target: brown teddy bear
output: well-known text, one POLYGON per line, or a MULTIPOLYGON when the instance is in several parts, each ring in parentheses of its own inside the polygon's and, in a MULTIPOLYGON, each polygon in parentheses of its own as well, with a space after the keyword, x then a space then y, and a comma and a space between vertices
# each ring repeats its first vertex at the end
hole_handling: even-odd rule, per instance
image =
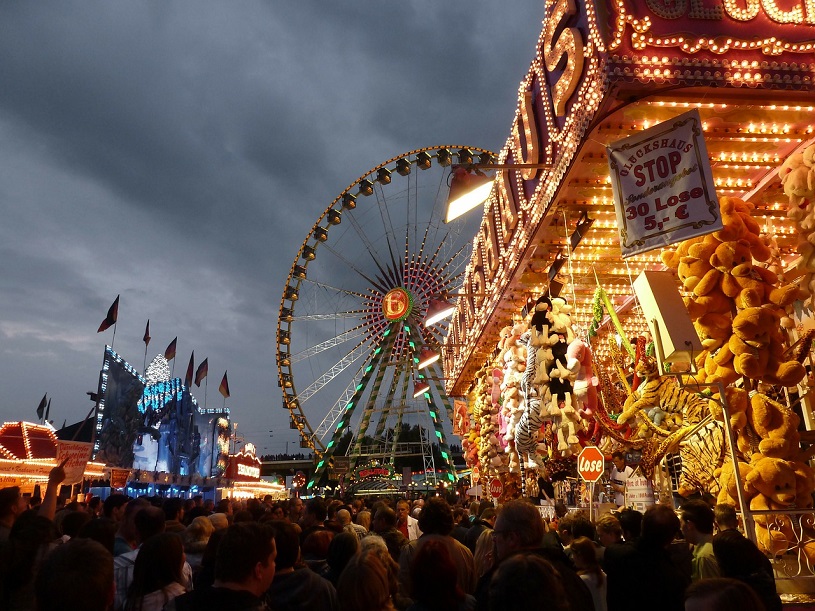
POLYGON ((754 431, 761 439, 758 448, 759 452, 764 456, 789 460, 794 458, 799 452, 800 437, 798 430, 800 419, 789 407, 773 400, 761 393, 755 391, 750 393, 750 423, 754 431))
POLYGON ((733 362, 736 372, 751 379, 758 380, 771 384, 793 386, 802 380, 806 372, 803 365, 793 360, 783 360, 783 340, 779 327, 779 315, 775 308, 763 306, 746 308, 738 313, 733 320, 733 334, 728 343, 729 350, 733 353, 733 362))
MULTIPOLYGON (((751 511, 774 510, 788 510, 795 506, 798 482, 795 471, 790 462, 770 457, 763 457, 753 461, 751 470, 745 480, 745 490, 751 498, 750 507, 751 511)), ((759 548, 766 553, 774 556, 782 553, 794 545, 795 539, 790 518, 784 514, 765 514, 754 516, 756 527, 756 537, 759 548)))

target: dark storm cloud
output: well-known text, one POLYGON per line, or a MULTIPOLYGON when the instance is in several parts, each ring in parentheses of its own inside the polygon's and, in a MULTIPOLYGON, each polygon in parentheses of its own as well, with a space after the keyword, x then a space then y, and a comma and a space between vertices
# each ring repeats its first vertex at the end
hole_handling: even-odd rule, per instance
MULTIPOLYGON (((274 339, 278 306, 288 270, 313 223, 339 193, 371 167, 411 149, 441 144, 464 144, 499 149, 507 137, 520 82, 532 58, 543 7, 533 0, 509 0, 500 4, 426 1, 406 2, 68 2, 0 2, 0 312, 0 409, 6 418, 27 418, 46 389, 54 395, 58 421, 84 416, 85 391, 95 388, 103 346, 113 335, 93 333, 116 294, 123 295, 115 347, 136 366, 142 366, 144 322, 150 317, 153 336, 148 361, 178 334, 180 369, 193 348, 200 359, 208 355, 214 387, 228 368, 237 419, 256 432, 287 425, 275 380, 274 339)), ((281 430, 274 443, 285 441, 288 430, 281 430)))

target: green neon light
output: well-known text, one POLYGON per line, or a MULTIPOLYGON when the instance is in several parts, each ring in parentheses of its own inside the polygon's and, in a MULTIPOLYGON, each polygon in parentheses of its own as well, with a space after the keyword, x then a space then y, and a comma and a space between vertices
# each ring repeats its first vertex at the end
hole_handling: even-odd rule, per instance
POLYGON ((442 434, 438 431, 435 432, 435 433, 438 438, 440 439, 442 438, 442 434))
POLYGON ((415 350, 415 344, 412 340, 410 341, 409 342, 409 346, 413 349, 415 350))
MULTIPOLYGON (((328 445, 327 447, 329 448, 333 446, 334 444, 334 440, 331 440, 328 445)), ((442 453, 443 455, 444 457, 444 453, 442 453)))
POLYGON ((373 368, 373 366, 372 365, 368 365, 365 371, 366 371, 366 373, 370 372, 373 368))
POLYGON ((407 325, 406 325, 403 327, 405 331, 409 333, 410 331, 410 327, 407 325))
POLYGON ((356 387, 356 391, 358 391, 362 389, 363 388, 363 384, 361 383, 356 387))
POLYGON ((322 467, 323 466, 325 461, 323 460, 322 460, 318 463, 317 467, 318 469, 322 467))
POLYGON ((453 481, 454 478, 453 477, 452 473, 448 473, 447 476, 448 480, 453 481))
POLYGON ((336 430, 340 430, 343 426, 344 425, 344 421, 340 421, 336 428, 336 430))
POLYGON ((437 417, 435 412, 431 410, 429 413, 430 413, 431 417, 435 420, 437 417))
POLYGON ((314 481, 312 481, 308 483, 307 488, 312 488, 314 484, 314 481))
POLYGON ((449 456, 446 452, 442 451, 441 454, 444 459, 449 459, 449 456))
POLYGON ((383 333, 383 337, 385 337, 390 334, 390 329, 386 329, 383 333))

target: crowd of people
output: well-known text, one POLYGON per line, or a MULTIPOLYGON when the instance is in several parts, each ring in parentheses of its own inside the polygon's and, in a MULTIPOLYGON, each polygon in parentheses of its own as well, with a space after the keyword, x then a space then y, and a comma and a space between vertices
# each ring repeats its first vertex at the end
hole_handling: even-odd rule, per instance
POLYGON ((556 520, 543 520, 538 507, 525 500, 513 500, 497 508, 487 501, 452 505, 439 496, 412 502, 402 498, 355 499, 351 502, 318 498, 285 500, 211 501, 157 497, 133 499, 114 493, 102 502, 71 503, 59 508, 56 491, 64 476, 59 467, 52 472, 41 504, 31 508, 17 487, 0 489, 0 608, 21 610, 156 611, 164 610, 453 611, 497 610, 614 611, 648 609, 732 609, 736 600, 741 611, 780 611, 770 562, 740 531, 734 508, 690 500, 678 510, 657 504, 643 514, 628 508, 592 521, 583 512, 556 505, 556 520))

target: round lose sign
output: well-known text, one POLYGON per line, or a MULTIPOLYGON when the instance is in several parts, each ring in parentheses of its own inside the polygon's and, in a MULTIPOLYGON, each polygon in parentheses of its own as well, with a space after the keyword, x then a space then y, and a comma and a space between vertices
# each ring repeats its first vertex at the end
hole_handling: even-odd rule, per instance
POLYGON ((490 495, 494 498, 500 498, 503 493, 503 486, 501 482, 498 478, 495 478, 490 481, 489 489, 490 495))
POLYGON ((586 446, 579 454, 577 460, 577 470, 580 477, 587 482, 596 482, 600 480, 605 470, 605 460, 601 451, 596 446, 586 446))

